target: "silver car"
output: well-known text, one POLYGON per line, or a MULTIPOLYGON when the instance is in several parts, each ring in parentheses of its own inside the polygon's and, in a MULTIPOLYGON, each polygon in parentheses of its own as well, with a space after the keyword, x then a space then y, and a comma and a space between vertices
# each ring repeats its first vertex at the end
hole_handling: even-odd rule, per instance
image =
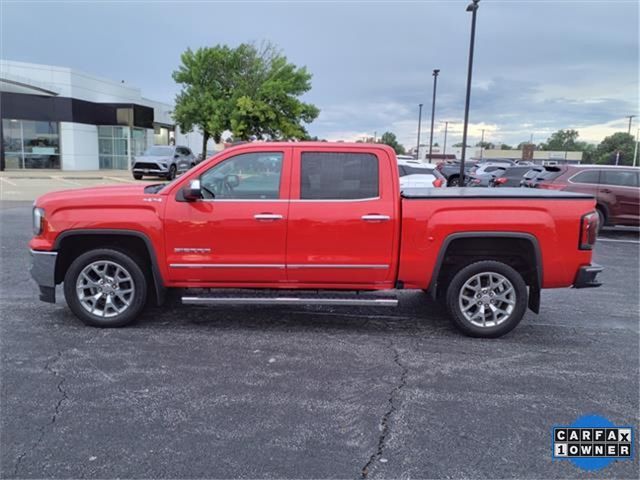
POLYGON ((133 177, 138 180, 143 178, 144 175, 165 177, 169 180, 173 180, 177 174, 183 173, 196 164, 196 158, 188 147, 180 146, 156 145, 149 148, 141 155, 135 157, 132 168, 133 177))

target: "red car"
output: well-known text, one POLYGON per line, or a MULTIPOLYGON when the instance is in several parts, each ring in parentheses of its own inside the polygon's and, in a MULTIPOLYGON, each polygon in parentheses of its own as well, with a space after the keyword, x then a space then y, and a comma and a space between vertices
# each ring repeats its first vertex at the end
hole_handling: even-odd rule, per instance
POLYGON ((594 165, 556 166, 556 171, 537 183, 537 188, 590 194, 596 198, 596 207, 600 220, 599 226, 612 225, 640 226, 640 168, 631 167, 594 165))
POLYGON ((600 267, 591 263, 597 220, 593 196, 531 189, 407 188, 400 194, 397 161, 393 149, 382 144, 308 143, 253 143, 232 147, 199 164, 169 184, 100 187, 51 193, 38 198, 33 209, 34 236, 30 243, 33 276, 39 286, 42 300, 55 303, 55 285, 63 283, 66 302, 72 311, 87 325, 107 327, 122 326, 134 321, 148 300, 162 305, 167 289, 190 288, 196 293, 182 295, 182 303, 203 305, 240 304, 396 306, 395 289, 421 289, 445 303, 456 326, 469 336, 494 337, 507 333, 519 323, 528 307, 538 313, 541 288, 596 287, 600 267))

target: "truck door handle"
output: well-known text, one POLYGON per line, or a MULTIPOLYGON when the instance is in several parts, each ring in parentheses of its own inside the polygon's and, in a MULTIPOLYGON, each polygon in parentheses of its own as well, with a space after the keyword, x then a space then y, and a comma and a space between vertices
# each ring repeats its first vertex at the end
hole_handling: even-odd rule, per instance
POLYGON ((609 189, 605 188, 606 189, 602 189, 601 192, 605 193, 609 193, 613 192, 609 189))
POLYGON ((364 215, 360 218, 364 221, 372 221, 370 222, 377 221, 388 221, 390 220, 390 216, 386 215, 374 214, 366 214, 368 215, 364 215))
POLYGON ((265 213, 261 213, 263 214, 256 214, 255 213, 254 218, 259 221, 273 221, 280 220, 284 217, 283 216, 279 214, 265 213))

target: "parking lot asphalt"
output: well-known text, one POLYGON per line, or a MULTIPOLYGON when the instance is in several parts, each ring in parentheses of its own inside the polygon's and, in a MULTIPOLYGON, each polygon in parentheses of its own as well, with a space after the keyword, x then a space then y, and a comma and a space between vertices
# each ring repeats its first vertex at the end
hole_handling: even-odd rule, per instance
MULTIPOLYGON (((41 303, 28 273, 31 202, 0 202, 0 477, 12 478, 583 478, 587 474, 567 461, 551 461, 551 429, 554 424, 568 424, 584 414, 600 414, 618 425, 634 425, 637 437, 639 402, 639 249, 637 232, 607 232, 595 251, 595 261, 606 266, 599 289, 544 291, 540 316, 529 312, 519 327, 502 339, 484 340, 463 337, 451 327, 443 311, 421 292, 403 292, 399 309, 306 307, 168 307, 148 309, 141 319, 129 328, 104 330, 85 327, 69 312, 59 291, 57 305, 41 303)), ((592 478, 639 478, 637 443, 636 458, 588 475, 592 478)))

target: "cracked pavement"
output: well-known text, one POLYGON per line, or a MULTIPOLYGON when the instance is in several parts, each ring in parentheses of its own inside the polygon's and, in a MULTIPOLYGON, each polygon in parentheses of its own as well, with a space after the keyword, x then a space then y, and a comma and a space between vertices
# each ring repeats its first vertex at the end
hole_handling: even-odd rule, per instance
MULTIPOLYGON (((443 311, 421 292, 403 292, 399 309, 305 307, 225 308, 179 307, 151 308, 130 328, 105 330, 84 327, 65 306, 60 291, 56 306, 38 302, 36 287, 29 278, 27 242, 30 235, 30 203, 0 202, 0 478, 443 478, 583 478, 585 473, 566 461, 551 461, 550 427, 589 413, 604 415, 617 424, 639 425, 638 247, 637 234, 613 232, 607 235, 622 242, 599 243, 594 260, 606 266, 601 289, 544 291, 541 315, 527 314, 521 325, 501 340, 481 340, 462 337, 450 325, 443 311)), ((637 455, 633 462, 616 462, 591 477, 639 478, 637 455)))

